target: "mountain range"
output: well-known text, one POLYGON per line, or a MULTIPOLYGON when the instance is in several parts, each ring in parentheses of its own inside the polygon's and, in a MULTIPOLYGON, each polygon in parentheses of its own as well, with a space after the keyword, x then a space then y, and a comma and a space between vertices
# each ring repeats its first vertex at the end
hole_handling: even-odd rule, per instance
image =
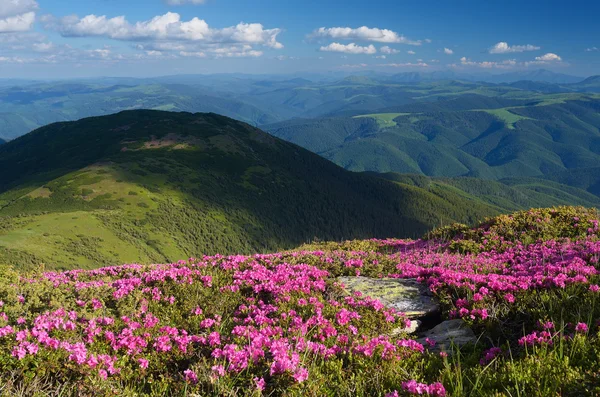
POLYGON ((54 268, 91 267, 129 262, 162 262, 202 254, 263 252, 290 248, 309 241, 396 236, 411 237, 421 235, 435 226, 457 222, 472 223, 486 216, 529 207, 565 204, 598 205, 598 197, 579 189, 552 182, 528 179, 499 182, 465 178, 428 178, 416 175, 358 173, 350 172, 294 144, 283 141, 247 124, 216 114, 136 110, 105 116, 51 124, 0 146, 0 257, 0 261, 25 267, 45 263, 54 268))
POLYGON ((272 134, 300 145, 331 160, 349 170, 364 171, 411 173, 440 177, 468 176, 496 180, 519 177, 534 177, 550 179, 582 188, 598 194, 600 154, 600 98, 595 94, 576 93, 523 95, 512 94, 493 97, 477 94, 464 94, 434 101, 414 103, 384 108, 375 113, 340 115, 333 117, 291 120, 263 127, 272 134))
POLYGON ((425 103, 462 95, 473 94, 488 97, 504 97, 528 101, 544 94, 573 93, 596 93, 600 91, 600 80, 598 76, 585 79, 540 70, 506 75, 463 75, 451 72, 385 74, 370 72, 350 74, 344 73, 281 75, 194 75, 166 76, 150 79, 120 78, 104 78, 49 82, 9 80, 0 81, 0 139, 10 140, 46 124, 114 113, 125 110, 146 109, 199 112, 214 112, 259 126, 280 122, 296 118, 313 118, 338 115, 376 113, 388 107, 425 103), (495 82, 483 81, 484 77, 495 82))

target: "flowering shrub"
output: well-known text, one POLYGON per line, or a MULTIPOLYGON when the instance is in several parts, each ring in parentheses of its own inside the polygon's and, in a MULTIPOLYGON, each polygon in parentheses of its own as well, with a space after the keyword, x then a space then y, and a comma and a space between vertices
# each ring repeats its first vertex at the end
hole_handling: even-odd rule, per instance
POLYGON ((593 395, 600 379, 598 324, 600 317, 599 266, 600 248, 596 223, 587 210, 581 214, 575 209, 532 211, 487 222, 498 244, 480 241, 484 229, 462 230, 463 237, 454 236, 452 240, 370 240, 355 243, 368 250, 357 249, 354 242, 307 247, 299 251, 249 256, 209 256, 168 264, 146 265, 134 264, 96 269, 19 275, 10 269, 1 269, 0 296, 0 384, 24 391, 42 383, 69 388, 66 394, 196 395, 427 395, 434 396, 479 394, 564 395, 593 395), (359 274, 372 277, 415 278, 426 285, 441 302, 445 318, 463 318, 481 337, 476 345, 465 346, 459 354, 451 350, 438 352, 435 337, 421 344, 405 332, 391 332, 408 328, 412 323, 404 314, 385 307, 381 302, 359 293, 348 295, 335 277, 359 274), (563 225, 552 227, 552 238, 546 240, 540 229, 521 242, 513 231, 544 214, 563 223, 572 214, 574 233, 563 225), (478 244, 479 254, 453 249, 453 242, 478 244))

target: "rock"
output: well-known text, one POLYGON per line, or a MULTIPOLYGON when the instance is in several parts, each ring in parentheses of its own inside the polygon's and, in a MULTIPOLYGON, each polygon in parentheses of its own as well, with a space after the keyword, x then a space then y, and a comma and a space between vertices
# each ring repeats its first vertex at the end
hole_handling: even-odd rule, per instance
POLYGON ((433 339, 436 343, 436 345, 429 349, 435 351, 444 351, 451 353, 452 342, 459 347, 463 346, 469 343, 476 343, 477 339, 471 328, 461 319, 450 320, 445 321, 433 328, 421 334, 417 342, 427 346, 426 338, 433 339))
POLYGON ((359 291, 364 295, 380 300, 386 307, 390 307, 405 313, 410 318, 416 318, 423 317, 438 312, 440 309, 438 304, 433 297, 427 286, 414 279, 405 279, 383 278, 380 279, 361 277, 341 277, 337 280, 345 285, 346 289, 351 292, 359 291))
POLYGON ((416 333, 419 327, 421 326, 422 322, 419 320, 411 320, 411 326, 407 328, 397 328, 393 329, 391 334, 394 336, 401 334, 401 333, 412 334, 416 333))

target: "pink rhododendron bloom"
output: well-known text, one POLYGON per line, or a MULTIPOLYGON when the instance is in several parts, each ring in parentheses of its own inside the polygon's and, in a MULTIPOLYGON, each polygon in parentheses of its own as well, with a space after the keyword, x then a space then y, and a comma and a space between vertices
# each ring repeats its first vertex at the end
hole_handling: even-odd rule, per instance
POLYGON ((198 382, 197 374, 193 371, 189 369, 188 369, 184 371, 184 378, 186 381, 191 383, 194 384, 198 382))
POLYGON ((265 379, 261 377, 262 378, 255 377, 253 379, 255 383, 257 390, 262 391, 264 391, 266 384, 266 383, 265 379))
POLYGON ((575 328, 575 331, 579 333, 587 333, 588 329, 588 327, 586 323, 583 323, 581 322, 577 324, 575 328))
POLYGON ((145 369, 147 369, 149 364, 149 360, 142 358, 140 358, 137 360, 140 367, 140 368, 145 369))

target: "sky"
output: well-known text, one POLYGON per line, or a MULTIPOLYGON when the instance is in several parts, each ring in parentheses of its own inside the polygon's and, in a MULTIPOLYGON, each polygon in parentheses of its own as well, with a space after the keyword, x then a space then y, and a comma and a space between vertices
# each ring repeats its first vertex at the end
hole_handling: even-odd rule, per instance
POLYGON ((470 0, 409 1, 404 0, 200 0, 0 0, 0 78, 55 78, 113 76, 145 77, 162 75, 208 73, 280 73, 371 70, 388 73, 449 70, 465 73, 504 73, 514 71, 544 69, 580 76, 600 74, 600 2, 592 0, 543 0, 498 1, 470 0))

